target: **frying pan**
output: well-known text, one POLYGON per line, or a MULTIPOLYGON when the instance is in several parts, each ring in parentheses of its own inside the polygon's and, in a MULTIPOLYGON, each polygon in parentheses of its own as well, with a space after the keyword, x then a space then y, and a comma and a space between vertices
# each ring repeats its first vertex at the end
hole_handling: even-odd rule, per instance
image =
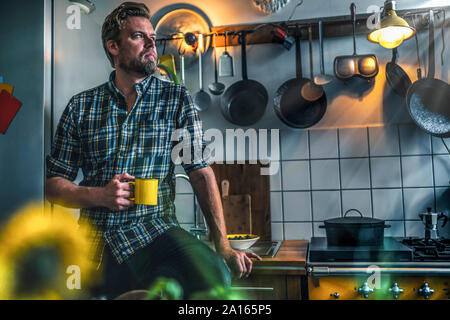
POLYGON ((242 126, 247 126, 256 123, 264 114, 268 100, 268 93, 264 86, 257 81, 248 79, 247 70, 246 47, 246 33, 249 31, 242 31, 240 37, 242 49, 242 77, 243 79, 235 83, 225 91, 221 98, 221 110, 224 117, 231 123, 242 126))
POLYGON ((448 103, 450 100, 450 86, 442 80, 434 78, 435 71, 434 24, 434 13, 430 9, 429 38, 429 69, 427 78, 420 79, 412 84, 407 93, 406 100, 409 113, 416 124, 422 129, 431 135, 438 137, 450 137, 450 110, 448 103))
POLYGON ((356 50, 356 41, 355 37, 356 25, 356 6, 353 2, 350 7, 353 25, 353 43, 354 51, 353 55, 341 56, 336 57, 334 61, 334 72, 336 77, 341 80, 349 80, 355 76, 357 76, 366 79, 371 79, 375 77, 378 73, 378 62, 374 54, 357 55, 356 50))
POLYGON ((304 99, 300 93, 302 87, 312 80, 303 77, 302 74, 301 55, 300 40, 300 32, 297 32, 296 41, 296 78, 284 82, 278 89, 274 98, 274 110, 279 119, 288 126, 301 129, 311 127, 321 120, 326 111, 327 101, 325 92, 318 100, 312 102, 304 99))
POLYGON ((394 48, 392 52, 392 60, 386 64, 386 75, 387 81, 390 86, 398 96, 406 97, 407 91, 410 86, 411 86, 412 82, 407 74, 396 62, 398 55, 397 48, 394 48))

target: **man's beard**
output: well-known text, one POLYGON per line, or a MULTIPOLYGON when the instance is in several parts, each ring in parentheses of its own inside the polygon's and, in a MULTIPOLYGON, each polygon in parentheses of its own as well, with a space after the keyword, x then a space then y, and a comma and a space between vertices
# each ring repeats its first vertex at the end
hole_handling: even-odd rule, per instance
MULTIPOLYGON (((134 72, 144 76, 148 76, 153 74, 156 71, 157 67, 157 57, 154 58, 156 59, 151 59, 151 58, 144 62, 141 60, 135 58, 131 60, 126 61, 128 60, 121 58, 119 60, 119 67, 123 70, 129 72, 134 72)), ((149 53, 148 52, 141 55, 142 57, 149 53)))

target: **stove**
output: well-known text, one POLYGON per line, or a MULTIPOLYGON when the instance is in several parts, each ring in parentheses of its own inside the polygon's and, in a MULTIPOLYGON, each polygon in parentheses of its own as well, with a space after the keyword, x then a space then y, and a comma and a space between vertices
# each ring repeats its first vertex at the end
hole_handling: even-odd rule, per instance
POLYGON ((443 238, 437 239, 433 239, 415 238, 409 237, 411 238, 406 238, 401 241, 403 244, 413 249, 414 261, 450 261, 450 239, 443 238))
POLYGON ((308 294, 310 300, 339 299, 379 299, 383 300, 392 299, 408 300, 419 299, 450 299, 450 240, 442 238, 434 239, 385 237, 382 246, 328 246, 326 237, 313 237, 310 242, 307 262, 308 284, 308 294))

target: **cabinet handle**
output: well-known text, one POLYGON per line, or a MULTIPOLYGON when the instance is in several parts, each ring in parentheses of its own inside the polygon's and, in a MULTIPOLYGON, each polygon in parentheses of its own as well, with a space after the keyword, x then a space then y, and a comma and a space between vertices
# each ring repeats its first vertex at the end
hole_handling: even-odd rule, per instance
POLYGON ((272 287, 239 287, 231 286, 231 288, 235 290, 250 291, 272 291, 275 289, 272 287))

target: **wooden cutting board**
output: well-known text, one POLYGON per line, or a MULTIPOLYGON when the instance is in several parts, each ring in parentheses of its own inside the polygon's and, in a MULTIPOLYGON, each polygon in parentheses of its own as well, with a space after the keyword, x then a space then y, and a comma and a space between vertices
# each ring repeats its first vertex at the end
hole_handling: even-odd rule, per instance
POLYGON ((251 208, 251 197, 249 194, 229 195, 230 184, 228 180, 221 181, 222 196, 222 200, 224 215, 225 222, 226 224, 227 234, 252 234, 251 208))
POLYGON ((270 176, 265 175, 261 175, 261 168, 267 166, 260 164, 219 164, 215 163, 212 166, 219 189, 221 189, 221 182, 227 179, 230 183, 229 195, 242 195, 249 194, 251 198, 251 214, 252 234, 259 235, 262 241, 272 241, 271 232, 270 203, 270 176))

